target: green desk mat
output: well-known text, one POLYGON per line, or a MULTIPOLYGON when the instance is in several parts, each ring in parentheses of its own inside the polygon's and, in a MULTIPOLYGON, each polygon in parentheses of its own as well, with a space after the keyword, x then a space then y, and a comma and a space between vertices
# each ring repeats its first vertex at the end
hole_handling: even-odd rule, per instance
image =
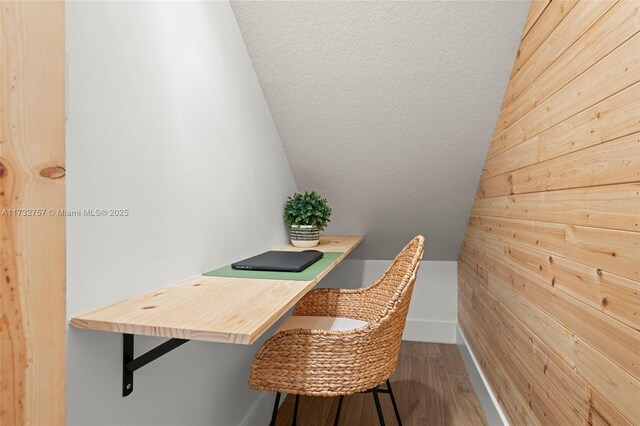
POLYGON ((203 276, 228 277, 238 278, 257 279, 282 280, 309 281, 314 279, 332 263, 344 253, 340 252, 325 252, 323 258, 319 260, 301 272, 284 272, 268 271, 246 270, 239 270, 233 269, 230 265, 204 273, 203 276))

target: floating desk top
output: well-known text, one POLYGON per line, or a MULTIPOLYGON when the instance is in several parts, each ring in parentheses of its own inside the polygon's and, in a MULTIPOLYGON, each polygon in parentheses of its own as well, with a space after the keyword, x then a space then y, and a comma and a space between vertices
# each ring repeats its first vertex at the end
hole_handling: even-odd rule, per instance
MULTIPOLYGON (((274 280, 197 276, 167 287, 146 293, 72 318, 71 325, 79 328, 130 334, 137 334, 172 338, 243 344, 250 344, 254 342, 361 242, 362 236, 321 236, 319 245, 315 249, 327 252, 343 252, 343 254, 311 281, 274 280)), ((287 246, 279 250, 300 251, 304 249, 287 246)))

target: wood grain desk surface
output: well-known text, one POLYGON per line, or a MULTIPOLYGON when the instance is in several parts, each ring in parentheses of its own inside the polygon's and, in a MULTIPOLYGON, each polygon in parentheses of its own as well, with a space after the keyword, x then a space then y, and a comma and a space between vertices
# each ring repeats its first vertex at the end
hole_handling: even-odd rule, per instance
MULTIPOLYGON (((318 277, 311 281, 271 280, 198 276, 71 318, 71 325, 78 328, 133 334, 241 344, 250 344, 254 342, 353 250, 363 239, 359 236, 321 236, 319 245, 313 249, 329 252, 344 252, 341 256, 324 270, 318 277)), ((289 245, 279 250, 304 251, 289 245)))

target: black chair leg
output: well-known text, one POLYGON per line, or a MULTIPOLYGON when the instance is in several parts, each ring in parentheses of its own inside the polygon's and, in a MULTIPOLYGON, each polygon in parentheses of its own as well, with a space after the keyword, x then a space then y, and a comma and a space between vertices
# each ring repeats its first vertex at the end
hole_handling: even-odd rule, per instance
POLYGON ((391 385, 390 380, 387 379, 386 383, 388 388, 392 403, 396 417, 399 426, 402 426, 402 422, 400 417, 399 412, 394 395, 391 385))
POLYGON ((336 414, 334 424, 334 426, 338 426, 339 424, 339 422, 341 411, 344 395, 339 396, 339 400, 336 414))
POLYGON ((279 406, 279 402, 281 394, 282 393, 278 392, 277 391, 274 405, 270 426, 275 426, 276 422, 277 414, 279 406))
POLYGON ((294 408, 293 418, 292 422, 292 426, 296 426, 297 422, 297 417, 299 402, 300 395, 296 393, 294 408))
POLYGON ((377 412, 379 420, 381 426, 385 426, 384 416, 383 415, 379 399, 377 386, 373 391, 372 391, 377 412))

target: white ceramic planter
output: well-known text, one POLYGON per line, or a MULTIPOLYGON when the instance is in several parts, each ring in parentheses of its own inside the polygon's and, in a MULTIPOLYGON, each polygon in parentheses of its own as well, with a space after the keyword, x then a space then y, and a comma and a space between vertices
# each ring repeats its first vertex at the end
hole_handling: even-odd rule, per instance
POLYGON ((294 247, 305 248, 309 248, 317 246, 319 243, 319 230, 317 227, 309 225, 290 225, 291 242, 294 247))

